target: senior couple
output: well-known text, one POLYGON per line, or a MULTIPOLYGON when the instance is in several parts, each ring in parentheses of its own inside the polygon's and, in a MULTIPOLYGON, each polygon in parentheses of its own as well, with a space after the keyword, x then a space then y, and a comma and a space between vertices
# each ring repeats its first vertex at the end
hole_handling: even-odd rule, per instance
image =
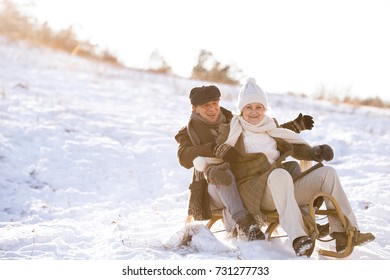
MULTIPOLYGON (((295 120, 279 125, 276 120, 267 115, 267 111, 270 107, 267 96, 253 78, 249 78, 240 89, 237 105, 238 115, 234 115, 228 110, 219 105, 221 94, 215 85, 192 88, 189 95, 192 111, 188 124, 178 132, 175 138, 178 144, 178 158, 181 165, 186 168, 195 168, 190 188, 190 194, 188 214, 196 220, 206 220, 211 218, 211 210, 221 209, 225 228, 230 233, 237 229, 250 241, 266 239, 255 217, 261 217, 262 211, 278 211, 280 223, 291 241, 294 252, 298 256, 307 255, 314 243, 308 235, 299 206, 307 205, 311 197, 319 192, 323 192, 333 196, 353 227, 357 229, 354 245, 359 245, 376 239, 371 233, 360 233, 356 218, 336 172, 332 167, 322 166, 296 180, 292 178, 301 172, 297 162, 285 162, 286 157, 290 156, 303 162, 315 161, 319 162, 333 160, 333 149, 327 145, 312 146, 299 135, 302 130, 311 129, 314 123, 311 116, 300 114, 295 120)), ((347 236, 339 219, 329 216, 330 234, 336 241, 336 250, 339 252, 345 250, 347 243, 347 236)), ((332 202, 325 201, 327 208, 333 208, 332 202)))

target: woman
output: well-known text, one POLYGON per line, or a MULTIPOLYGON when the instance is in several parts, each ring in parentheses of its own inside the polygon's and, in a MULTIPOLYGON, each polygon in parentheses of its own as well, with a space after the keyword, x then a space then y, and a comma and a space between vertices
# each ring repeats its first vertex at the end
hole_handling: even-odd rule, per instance
MULTIPOLYGON (((222 142, 218 146, 215 155, 219 158, 223 158, 224 152, 234 146, 242 154, 239 162, 230 164, 236 178, 243 202, 248 211, 255 215, 261 215, 263 211, 278 211, 280 223, 292 241, 293 248, 297 256, 306 255, 313 245, 313 240, 308 236, 299 206, 307 205, 311 197, 318 192, 324 192, 334 197, 351 224, 357 231, 354 246, 376 239, 371 233, 360 233, 357 221, 336 172, 332 167, 324 166, 315 170, 294 182, 290 174, 283 167, 282 161, 290 155, 299 160, 320 162, 324 160, 328 161, 333 158, 333 149, 327 145, 321 145, 312 147, 299 135, 289 130, 277 126, 274 120, 265 113, 269 107, 267 96, 257 84, 253 78, 249 78, 240 90, 237 108, 241 114, 233 117, 229 125, 220 128, 222 142)), ((336 240, 336 251, 343 251, 346 247, 347 238, 341 223, 337 217, 329 217, 330 233, 336 240)), ((331 202, 325 200, 327 208, 334 208, 331 202)), ((194 162, 196 168, 201 165, 197 158, 194 162)))

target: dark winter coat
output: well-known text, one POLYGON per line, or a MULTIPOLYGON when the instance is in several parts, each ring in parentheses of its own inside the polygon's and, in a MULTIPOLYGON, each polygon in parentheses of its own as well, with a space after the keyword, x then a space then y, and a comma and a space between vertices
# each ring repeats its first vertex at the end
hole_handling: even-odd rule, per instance
MULTIPOLYGON (((230 164, 236 179, 239 191, 244 205, 249 212, 255 215, 260 215, 261 202, 270 172, 276 168, 284 168, 283 162, 289 155, 300 160, 312 160, 311 147, 303 144, 291 144, 280 138, 274 138, 277 143, 277 148, 280 152, 280 155, 276 161, 272 164, 269 163, 267 156, 263 153, 255 153, 245 154, 245 150, 242 137, 240 135, 235 147, 241 154, 238 162, 234 164, 230 164)), ((220 135, 218 138, 218 142, 223 142, 226 140, 229 133, 230 125, 224 125, 220 127, 220 135)))

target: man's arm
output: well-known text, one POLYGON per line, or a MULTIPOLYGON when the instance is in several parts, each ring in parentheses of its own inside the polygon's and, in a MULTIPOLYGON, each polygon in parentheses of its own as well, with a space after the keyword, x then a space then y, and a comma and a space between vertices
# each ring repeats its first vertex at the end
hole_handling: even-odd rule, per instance
POLYGON ((213 152, 216 145, 214 142, 211 142, 204 144, 194 146, 189 136, 186 128, 182 128, 177 134, 175 138, 178 144, 179 144, 177 154, 179 161, 180 165, 188 169, 193 167, 193 161, 196 157, 200 156, 209 157, 214 157, 213 152))

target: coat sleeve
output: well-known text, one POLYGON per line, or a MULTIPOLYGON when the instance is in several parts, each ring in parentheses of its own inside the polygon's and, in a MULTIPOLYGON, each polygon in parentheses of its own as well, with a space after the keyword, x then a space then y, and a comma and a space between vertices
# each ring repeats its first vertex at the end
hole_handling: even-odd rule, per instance
POLYGON ((213 157, 213 151, 216 144, 214 142, 210 142, 205 144, 197 145, 193 145, 193 144, 188 134, 186 126, 179 131, 175 137, 175 139, 178 143, 178 147, 177 154, 180 165, 188 169, 193 167, 193 161, 196 157, 200 156, 209 157, 213 157))
POLYGON ((294 120, 281 124, 279 124, 277 120, 274 117, 274 120, 277 126, 280 127, 287 129, 288 129, 295 132, 296 133, 300 133, 300 131, 298 127, 296 125, 294 121, 294 120))
POLYGON ((293 152, 292 157, 293 157, 299 160, 306 160, 310 161, 315 160, 312 154, 312 147, 308 145, 302 144, 293 144, 293 152))
MULTIPOLYGON (((309 145, 303 144, 292 144, 293 146, 293 151, 291 156, 296 159, 301 160, 305 160, 310 161, 315 160, 311 152, 313 148, 309 145)), ((276 119, 274 117, 274 120, 277 126, 282 128, 289 129, 297 133, 300 133, 295 130, 295 129, 293 125, 292 126, 293 121, 280 125, 278 123, 276 119)))
POLYGON ((297 125, 294 125, 294 121, 290 121, 288 122, 287 122, 283 124, 280 125, 280 127, 291 130, 297 133, 300 133, 299 129, 295 126, 297 125))

